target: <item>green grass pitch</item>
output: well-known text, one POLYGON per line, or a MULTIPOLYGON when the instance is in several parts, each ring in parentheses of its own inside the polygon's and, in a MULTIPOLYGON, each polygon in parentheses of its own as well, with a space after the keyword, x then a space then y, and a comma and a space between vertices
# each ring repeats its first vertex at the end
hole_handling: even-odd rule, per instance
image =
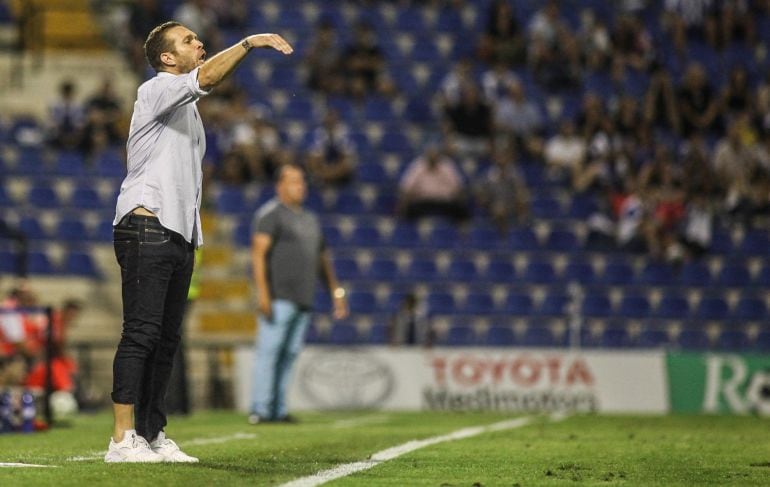
MULTIPOLYGON (((687 416, 646 417, 640 416, 573 416, 557 423, 543 416, 522 427, 429 446, 327 484, 342 486, 407 486, 656 485, 660 486, 729 485, 770 485, 770 420, 753 417, 687 416)), ((242 415, 228 412, 200 412, 188 418, 171 418, 167 433, 188 452, 201 458, 200 464, 106 465, 96 455, 106 449, 111 423, 109 415, 78 416, 69 427, 56 428, 46 433, 0 435, 0 463, 20 463, 56 466, 49 468, 0 468, 0 486, 176 485, 189 487, 201 485, 277 485, 339 465, 364 460, 376 452, 417 439, 446 434, 465 427, 487 425, 513 416, 487 413, 307 413, 300 415, 301 423, 249 426, 242 415)))

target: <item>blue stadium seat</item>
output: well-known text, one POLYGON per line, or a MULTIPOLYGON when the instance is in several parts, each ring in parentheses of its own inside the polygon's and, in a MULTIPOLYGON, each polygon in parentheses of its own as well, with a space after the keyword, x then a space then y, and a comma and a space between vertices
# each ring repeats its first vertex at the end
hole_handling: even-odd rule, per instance
POLYGON ((673 268, 668 263, 656 262, 652 261, 647 263, 640 272, 636 280, 638 284, 646 286, 668 286, 672 284, 674 280, 674 275, 673 268))
POLYGON ((709 287, 712 283, 712 277, 709 268, 705 263, 698 261, 692 261, 684 264, 679 272, 678 281, 681 285, 697 287, 709 287))
POLYGON ((20 220, 19 224, 19 228, 24 234, 27 238, 35 240, 44 239, 49 237, 37 218, 33 217, 25 217, 20 220))
POLYGON ((368 97, 364 103, 363 110, 364 120, 371 121, 388 123, 393 121, 397 118, 392 108, 390 100, 382 97, 368 97))
POLYGON ((48 275, 56 273, 56 270, 48 257, 45 253, 37 251, 33 251, 28 254, 28 269, 29 273, 34 274, 48 275))
POLYGON ((726 319, 729 315, 730 310, 727 302, 724 298, 715 296, 708 296, 702 298, 693 313, 693 318, 700 320, 721 320, 726 319))
POLYGON ((770 287, 770 261, 762 267, 755 277, 754 284, 757 286, 766 288, 770 287))
POLYGON ((380 150, 387 153, 393 153, 402 154, 408 156, 412 156, 412 147, 410 141, 403 133, 394 131, 389 131, 384 134, 380 143, 380 150))
POLYGON ((750 347, 750 343, 747 334, 742 330, 723 330, 719 335, 715 346, 719 350, 737 352, 746 352, 750 347))
POLYGON ((85 173, 85 159, 82 153, 78 151, 60 151, 57 157, 53 173, 60 176, 79 176, 85 173))
POLYGON ((454 298, 449 292, 434 291, 429 293, 426 299, 426 303, 428 308, 428 312, 433 315, 444 315, 453 314, 456 310, 456 306, 454 298))
POLYGON ((336 225, 322 225, 322 233, 326 244, 332 248, 336 248, 344 246, 346 243, 341 231, 336 225))
POLYGON ((3 183, 0 179, 0 207, 10 207, 16 204, 7 192, 3 183))
POLYGON ((554 347, 564 345, 556 339, 551 331, 548 327, 535 325, 530 325, 524 332, 521 343, 523 346, 540 347, 554 347))
POLYGON ((356 329, 353 325, 346 323, 334 323, 329 333, 328 342, 332 344, 341 345, 348 345, 356 343, 358 338, 356 329))
POLYGON ((754 349, 759 352, 767 353, 770 352, 770 330, 765 329, 759 332, 754 342, 754 349))
POLYGON ((743 287, 749 285, 752 281, 750 272, 745 264, 741 262, 731 262, 725 264, 717 275, 716 284, 727 287, 743 287))
POLYGON ((252 244, 252 233, 251 222, 243 220, 239 222, 234 231, 233 238, 235 244, 241 247, 250 247, 252 244))
POLYGON ((549 250, 565 252, 570 251, 574 251, 580 248, 581 245, 576 235, 571 231, 567 229, 562 229, 558 230, 552 230, 547 237, 543 247, 549 250))
POLYGON ((104 209, 106 206, 101 200, 99 193, 94 188, 87 186, 78 186, 73 192, 70 201, 70 206, 77 209, 104 209))
POLYGON ((749 297, 745 296, 740 298, 736 304, 734 309, 731 314, 732 319, 740 322, 751 321, 759 321, 766 322, 768 317, 766 304, 760 297, 749 297))
POLYGON ((536 284, 549 284, 555 282, 557 277, 553 266, 549 261, 530 260, 527 264, 521 277, 523 281, 536 284))
POLYGON ((415 248, 420 246, 421 239, 417 228, 414 224, 407 222, 398 222, 391 235, 391 245, 401 248, 415 248))
POLYGON ((362 199, 358 193, 353 190, 344 190, 340 192, 332 209, 334 212, 349 215, 360 215, 366 213, 366 208, 362 199))
POLYGON ((489 293, 483 292, 472 292, 467 295, 462 311, 468 314, 479 315, 488 315, 495 312, 495 304, 493 298, 489 293))
POLYGON ((648 329, 646 330, 642 330, 638 338, 638 346, 642 348, 657 348, 669 345, 669 336, 665 331, 658 329, 648 329))
POLYGON ((399 8, 395 21, 395 29, 406 32, 417 33, 424 32, 426 29, 426 22, 421 10, 417 7, 399 8))
POLYGON ((382 257, 373 259, 368 270, 368 278, 376 281, 387 282, 391 282, 397 279, 398 275, 398 267, 396 262, 392 259, 385 257, 382 257))
POLYGON ((655 312, 655 314, 658 318, 665 319, 682 320, 689 317, 690 313, 689 303, 685 297, 678 295, 664 295, 661 299, 655 312))
POLYGON ((677 338, 677 343, 679 347, 688 350, 707 350, 710 346, 709 340, 705 330, 698 328, 687 328, 680 332, 677 338))
POLYGON ((56 193, 52 187, 45 184, 39 183, 31 188, 30 189, 27 198, 28 202, 34 206, 41 208, 59 208, 62 206, 56 193))
MULTIPOLYGON (((423 98, 412 97, 408 102, 404 110, 404 116, 407 121, 414 123, 428 124, 434 121, 434 116, 430 106, 423 98)), ((408 93, 415 93, 417 89, 405 92, 408 93)), ((411 76, 407 70, 406 73, 411 76)))
POLYGON ((766 256, 770 255, 770 237, 766 229, 754 229, 746 233, 742 242, 739 248, 743 254, 759 256, 766 256))
POLYGON ((332 305, 331 298, 328 291, 319 289, 315 294, 314 305, 314 311, 321 313, 329 313, 332 309, 332 305))
POLYGON ((511 250, 516 251, 531 251, 538 250, 539 246, 536 235, 532 229, 524 227, 526 228, 516 228, 510 231, 505 245, 511 250))
POLYGON ((436 280, 439 275, 437 267, 433 259, 431 258, 414 258, 407 269, 406 276, 407 279, 412 281, 431 282, 436 280))
POLYGON ((302 96, 292 96, 288 101, 283 112, 283 117, 292 120, 306 120, 309 118, 314 118, 314 108, 310 99, 302 96))
POLYGON ((362 182, 367 183, 381 184, 389 180, 387 173, 383 165, 378 162, 365 162, 363 161, 357 165, 356 171, 357 179, 362 182))
POLYGON ((585 296, 584 297, 580 305, 581 315, 589 317, 607 317, 612 316, 613 312, 610 299, 607 295, 599 294, 590 294, 585 296))
POLYGON ((445 275, 450 282, 464 283, 475 282, 478 278, 478 274, 475 263, 471 260, 457 257, 450 264, 445 275))
POLYGON ((96 174, 101 177, 118 178, 123 178, 126 174, 126 165, 124 155, 124 151, 121 149, 109 149, 98 154, 95 158, 94 164, 96 169, 96 174))
POLYGON ((481 250, 492 250, 503 247, 503 236, 495 229, 489 226, 483 225, 474 225, 471 229, 468 236, 468 242, 471 248, 481 250))
POLYGON ((45 173, 45 165, 40 148, 26 147, 19 151, 18 160, 15 166, 14 173, 25 175, 37 175, 45 173))
POLYGON ((378 229, 376 226, 362 224, 353 229, 351 234, 349 240, 348 238, 349 245, 356 247, 379 247, 382 242, 382 238, 378 229))
POLYGON ((616 261, 612 262, 608 262, 605 267, 604 271, 600 277, 600 281, 604 284, 609 285, 627 285, 633 282, 634 275, 633 268, 627 262, 621 261, 616 261))
POLYGON ((319 344, 324 342, 324 338, 320 333, 318 329, 315 324, 311 322, 306 331, 305 339, 305 343, 315 344, 319 344))
POLYGON ((474 329, 468 326, 454 325, 448 331, 443 340, 441 340, 442 344, 450 346, 464 346, 475 345, 477 341, 474 329))
POLYGON ((56 227, 54 234, 56 238, 68 242, 79 242, 90 239, 89 232, 84 222, 79 217, 75 216, 76 217, 68 217, 60 219, 56 227))
POLYGON ((528 316, 532 313, 533 307, 533 303, 532 299, 528 294, 518 293, 509 293, 506 298, 503 310, 505 314, 515 316, 528 316))
POLYGON ((89 253, 72 251, 65 258, 63 266, 63 272, 66 274, 97 278, 101 275, 89 253))
POLYGON ((541 316, 565 316, 567 305, 570 301, 570 299, 567 295, 557 291, 548 293, 534 310, 534 314, 541 316))
POLYGON ((462 33, 464 29, 463 21, 459 9, 457 9, 448 5, 442 5, 442 7, 438 14, 434 28, 438 32, 453 34, 458 35, 462 33))
POLYGON ((375 198, 372 206, 371 211, 379 215, 392 215, 395 213, 397 204, 397 198, 395 192, 385 190, 379 192, 375 198))
POLYGON ((377 307, 376 298, 372 292, 366 291, 359 291, 357 290, 350 293, 348 300, 351 312, 356 313, 364 313, 366 314, 375 312, 377 307))
POLYGON ((435 225, 431 230, 426 239, 426 244, 429 248, 438 249, 451 249, 461 245, 460 235, 456 226, 447 222, 442 222, 435 225))
POLYGON ((484 344, 491 346, 511 346, 515 344, 515 335, 513 329, 509 326, 495 325, 488 328, 485 338, 484 344))
POLYGON ((242 187, 229 185, 222 187, 216 196, 215 204, 217 211, 229 214, 236 214, 245 212, 250 209, 250 205, 247 204, 242 187))
POLYGON ((352 280, 357 278, 362 274, 355 259, 351 258, 338 257, 334 259, 334 267, 337 278, 344 281, 352 280))
POLYGON ((530 211, 535 218, 542 219, 553 219, 560 218, 563 214, 560 203, 556 198, 550 197, 540 197, 532 200, 530 206, 530 211))
POLYGON ((486 277, 489 281, 497 283, 512 283, 516 277, 516 271, 512 262, 507 258, 498 257, 491 259, 486 270, 486 277))
POLYGON ((651 310, 650 303, 646 297, 639 295, 626 295, 621 300, 618 307, 618 315, 631 318, 644 318, 649 317, 651 310))
POLYGON ((595 275, 593 266, 589 262, 583 261, 571 261, 564 267, 562 278, 564 282, 576 282, 582 285, 592 284, 595 280, 595 275))
POLYGON ((369 332, 366 338, 366 342, 370 344, 383 345, 389 343, 388 330, 386 325, 379 323, 375 323, 370 326, 369 332))
POLYGON ((113 238, 113 219, 112 215, 108 215, 110 216, 106 216, 98 223, 93 235, 93 239, 100 242, 111 242, 113 238))
POLYGON ((572 197, 568 214, 569 218, 581 220, 587 219, 589 216, 598 211, 598 206, 593 195, 583 194, 579 194, 572 197))
POLYGON ((624 327, 610 327, 603 330, 600 340, 600 346, 604 348, 625 348, 629 346, 631 341, 627 329, 624 327))

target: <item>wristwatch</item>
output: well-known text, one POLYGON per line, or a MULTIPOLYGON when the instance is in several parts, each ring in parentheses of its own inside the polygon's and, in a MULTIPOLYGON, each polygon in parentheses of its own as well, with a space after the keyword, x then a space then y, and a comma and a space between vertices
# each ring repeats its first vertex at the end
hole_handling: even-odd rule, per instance
POLYGON ((241 46, 247 51, 245 52, 249 52, 253 47, 249 42, 247 38, 244 38, 241 44, 241 46))
POLYGON ((341 287, 336 287, 338 288, 335 288, 332 294, 335 299, 340 299, 345 297, 346 293, 345 289, 341 287))

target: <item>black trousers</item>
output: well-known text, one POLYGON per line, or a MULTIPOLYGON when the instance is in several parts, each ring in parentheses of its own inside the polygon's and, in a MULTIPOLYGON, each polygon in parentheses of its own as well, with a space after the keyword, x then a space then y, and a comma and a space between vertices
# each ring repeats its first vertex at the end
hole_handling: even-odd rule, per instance
POLYGON ((135 426, 138 434, 152 442, 167 423, 165 405, 165 398, 172 370, 174 355, 180 341, 181 329, 194 262, 194 249, 182 236, 161 226, 157 218, 129 214, 114 229, 114 246, 122 277, 123 329, 113 364, 113 403, 133 404, 135 408, 135 426))

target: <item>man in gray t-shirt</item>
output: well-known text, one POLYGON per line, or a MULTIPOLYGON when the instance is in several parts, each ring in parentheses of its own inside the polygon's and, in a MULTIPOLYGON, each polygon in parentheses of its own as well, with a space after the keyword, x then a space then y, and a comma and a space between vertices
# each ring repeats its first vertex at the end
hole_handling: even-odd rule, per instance
POLYGON ((328 251, 325 247, 318 218, 302 207, 307 191, 304 173, 297 165, 284 165, 279 169, 276 186, 277 197, 269 201, 257 210, 252 225, 252 254, 253 274, 257 290, 259 319, 254 366, 251 411, 249 422, 253 424, 268 421, 289 421, 285 399, 293 364, 301 349, 310 318, 318 275, 323 277, 332 295, 335 319, 343 319, 348 315, 348 309, 344 289, 338 285, 328 251))

